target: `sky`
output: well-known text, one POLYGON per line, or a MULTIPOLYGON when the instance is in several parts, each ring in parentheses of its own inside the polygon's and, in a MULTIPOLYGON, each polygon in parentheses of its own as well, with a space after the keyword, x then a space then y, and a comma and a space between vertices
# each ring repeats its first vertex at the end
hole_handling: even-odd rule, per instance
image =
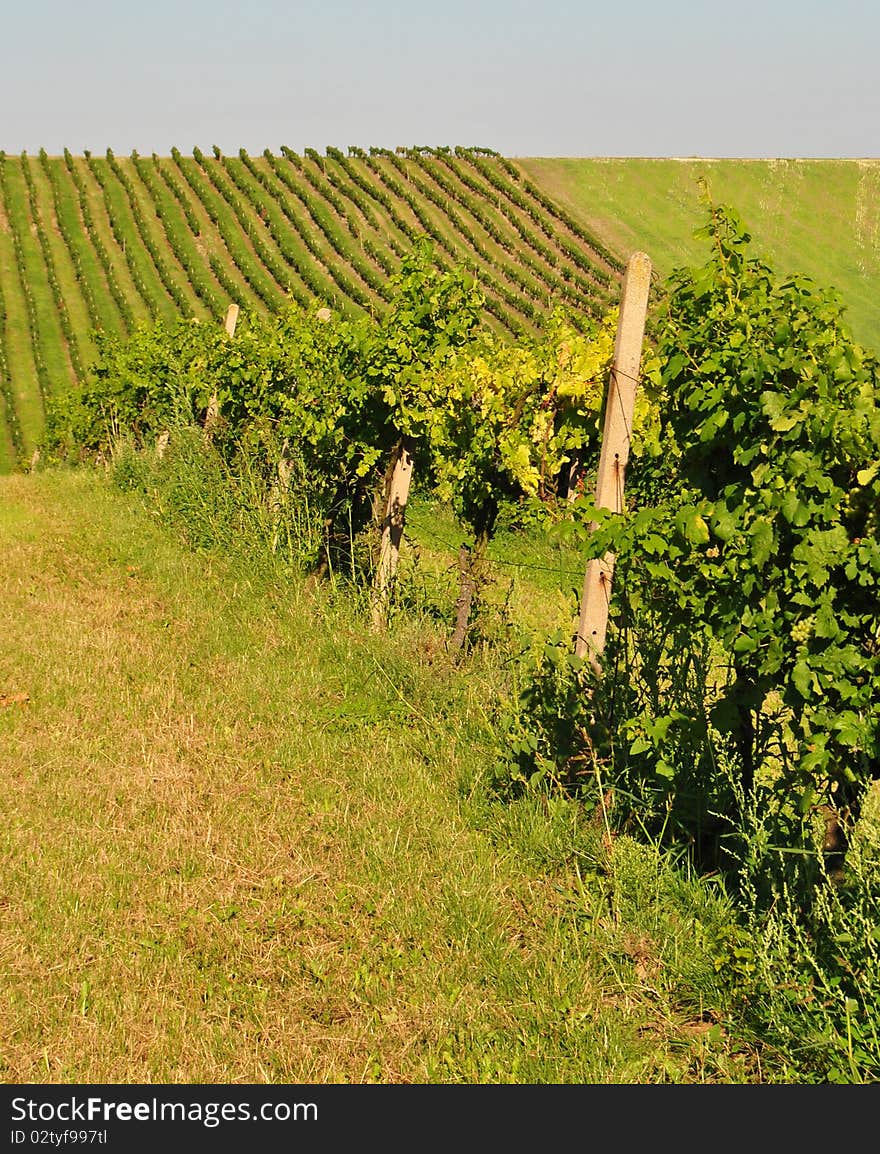
POLYGON ((145 0, 0 0, 0 147, 10 154, 114 149, 119 154, 220 149, 227 152, 359 146, 484 146, 512 156, 649 157, 877 157, 880 153, 880 0, 579 0, 431 0, 322 0, 145 0))

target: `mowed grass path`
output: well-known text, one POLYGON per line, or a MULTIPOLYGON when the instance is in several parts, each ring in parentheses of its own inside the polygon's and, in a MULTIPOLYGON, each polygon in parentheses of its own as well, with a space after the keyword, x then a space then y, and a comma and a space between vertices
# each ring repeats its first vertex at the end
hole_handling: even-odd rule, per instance
POLYGON ((0 750, 4 779, 0 874, 3 933, 0 942, 0 1079, 10 1083, 451 1082, 691 1082, 706 1078, 699 1014, 677 1010, 659 952, 691 948, 695 925, 683 921, 654 945, 644 933, 635 941, 606 887, 589 892, 565 853, 583 835, 573 806, 535 824, 527 806, 493 819, 475 784, 487 761, 478 670, 439 669, 430 645, 420 652, 416 635, 376 639, 292 586, 283 598, 206 557, 196 557, 151 523, 133 502, 92 474, 58 472, 0 478, 0 549, 5 560, 0 609, 0 750), (532 856, 511 850, 516 829, 532 856))

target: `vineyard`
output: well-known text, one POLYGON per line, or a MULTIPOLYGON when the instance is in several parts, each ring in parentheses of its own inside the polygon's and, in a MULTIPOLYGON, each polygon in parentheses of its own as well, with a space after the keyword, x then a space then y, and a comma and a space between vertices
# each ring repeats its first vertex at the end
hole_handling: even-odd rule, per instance
POLYGON ((195 148, 189 157, 173 149, 170 157, 72 155, 0 156, 0 472, 30 461, 44 429, 46 402, 70 383, 82 381, 96 354, 95 333, 126 337, 140 325, 186 317, 221 322, 231 301, 256 314, 273 315, 288 301, 305 307, 326 306, 352 317, 379 312, 390 299, 389 281, 417 237, 429 236, 441 271, 465 264, 484 296, 489 323, 500 333, 515 336, 534 334, 553 310, 562 306, 571 317, 600 318, 616 301, 622 264, 609 248, 533 183, 516 163, 485 149, 360 149, 270 153, 229 157, 195 148))
MULTIPOLYGON (((241 732, 258 747, 261 725, 273 726, 251 787, 244 787, 240 753, 203 754, 238 730, 227 703, 210 710, 209 738, 196 737, 193 701, 227 674, 236 701, 242 695, 241 652, 213 653, 217 622, 236 633, 236 622, 200 595, 201 628, 212 637, 198 673, 188 623, 173 627, 174 589, 152 600, 157 630, 133 644, 120 632, 112 653, 91 604, 71 626, 121 674, 114 746, 133 737, 149 762, 137 788, 157 792, 155 691, 177 690, 170 798, 190 787, 247 819, 260 789, 272 809, 257 838, 242 825, 220 855, 210 840, 216 814, 196 821, 207 866, 184 844, 172 854, 172 890, 205 872, 205 893, 191 893, 172 943, 166 907, 145 914, 136 939, 176 982, 186 959, 198 958, 181 1037, 217 1003, 228 1026, 242 967, 220 949, 214 982, 203 984, 208 955, 192 949, 193 916, 212 895, 210 937, 228 922, 243 941, 296 941, 279 971, 255 962, 253 1024, 299 1019, 303 996, 277 1015, 303 950, 287 899, 314 878, 336 877, 320 818, 316 867, 289 885, 274 849, 299 843, 299 832, 264 836, 302 782, 320 784, 315 815, 342 801, 348 823, 357 752, 379 752, 384 783, 364 818, 371 853, 378 829, 411 806, 419 773, 437 802, 438 788, 474 807, 475 827, 499 846, 525 813, 522 844, 573 913, 521 911, 532 928, 568 925, 579 949, 607 925, 623 930, 618 876, 641 911, 657 890, 659 853, 676 869, 676 899, 655 924, 623 937, 652 1016, 666 967, 657 945, 686 935, 694 955, 669 998, 720 1054, 682 1079, 877 1082, 880 1060, 876 1012, 880 976, 880 640, 876 608, 880 568, 880 357, 854 336, 843 294, 808 274, 774 269, 753 245, 751 226, 702 182, 701 264, 665 270, 609 232, 563 187, 485 149, 220 154, 0 158, 0 362, 4 440, 4 482, 10 561, 42 571, 21 548, 14 505, 41 491, 39 517, 62 525, 74 484, 133 527, 138 553, 105 541, 92 568, 52 560, 89 597, 99 560, 115 598, 104 617, 129 628, 120 602, 163 533, 192 571, 221 563, 230 600, 252 598, 263 631, 241 732), (247 895, 226 886, 215 867, 264 842, 276 856, 248 870, 247 895), (329 670, 275 680, 280 661, 311 657, 326 641, 329 670), (284 895, 276 912, 241 929, 253 889, 284 895), (134 709, 131 685, 180 652, 189 669, 152 679, 134 709), (558 850, 532 839, 561 814, 576 838, 558 850), (587 562, 577 625, 566 601, 587 562), (301 612, 301 641, 289 646, 281 630, 301 612), (472 760, 453 769, 442 760, 453 747, 472 760), (203 786, 219 768, 232 776, 221 788, 203 786)), ((519 1033, 510 1062, 459 1025, 422 1037, 433 1008, 403 1026, 413 1071, 362 1052, 354 1078, 585 1080, 592 1014, 552 976, 547 1001, 565 1016, 558 1049, 539 1063, 519 1033)), ((375 957, 350 974, 327 960, 386 946, 385 927, 371 925, 355 948, 321 942, 302 979, 355 994, 367 1038, 403 1017, 372 1008, 404 974, 471 942, 477 915, 456 920, 439 947, 403 931, 393 967, 377 985, 375 957)), ((10 658, 0 702, 30 768, 26 706, 41 709, 69 673, 95 675, 62 644, 46 689, 27 681, 32 657, 10 658)), ((25 888, 34 824, 23 808, 5 861, 28 863, 8 891, 25 888)), ((78 987, 79 1019, 125 982, 93 974, 78 987)), ((362 859, 341 848, 359 878, 336 892, 340 926, 361 900, 362 859)), ((132 822, 116 779, 136 755, 107 758, 127 852, 132 822)), ((415 859, 417 842, 392 826, 381 866, 415 859)), ((283 1039, 268 1078, 316 1066, 283 1039)), ((26 606, 11 603, 6 631, 36 655, 26 606)), ((36 1020, 18 1034, 17 1070, 35 1071, 31 1040, 46 1032, 36 1020)), ((349 1016, 319 998, 319 1050, 349 1016)), ((160 847, 153 796, 143 810, 146 844, 160 847)), ((47 769, 62 761, 51 749, 31 783, 42 805, 47 769)), ((25 974, 16 1011, 32 1004, 38 966, 25 974)), ((567 955, 556 928, 534 957, 567 955)), ((69 775, 78 795, 104 754, 69 775)), ((313 924, 325 933, 331 906, 322 887, 313 924)), ((448 849, 426 846, 446 888, 448 849)), ((534 1002, 532 978, 512 993, 518 1007, 534 1002)), ((31 582, 13 577, 10 598, 32 596, 31 582)), ((67 831, 55 875, 69 877, 67 831)), ((36 613, 42 628, 65 615, 59 608, 36 613)), ((101 777, 87 804, 107 808, 101 777)), ((92 547, 70 526, 65 548, 92 547)), ((232 1069, 208 1042, 212 1071, 232 1069)), ((172 1049, 154 1069, 183 1069, 172 1049)), ((506 983, 512 956, 493 945, 506 983)), ((143 863, 124 862, 120 877, 143 873, 143 863)), ((649 1077, 683 1078, 677 1064, 649 1077)), ((90 814, 70 827, 101 830, 90 814)))

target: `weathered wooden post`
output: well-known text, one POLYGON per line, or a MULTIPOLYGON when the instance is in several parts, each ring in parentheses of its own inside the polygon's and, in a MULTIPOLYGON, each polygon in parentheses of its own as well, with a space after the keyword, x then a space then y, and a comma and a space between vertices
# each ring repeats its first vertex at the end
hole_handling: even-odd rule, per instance
POLYGON ((400 547, 405 523, 405 511, 411 483, 413 464, 413 443, 408 437, 402 437, 396 451, 388 491, 385 513, 381 527, 381 539, 379 556, 373 591, 372 612, 374 627, 381 628, 385 623, 388 599, 398 564, 400 547))
MULTIPOLYGON (((204 425, 206 435, 208 439, 219 417, 219 400, 215 389, 210 399, 205 418, 204 425)), ((234 337, 239 311, 239 305, 231 302, 227 310, 224 325, 225 330, 229 338, 234 337)))
MULTIPOLYGON (((622 286, 620 310, 606 404, 604 424, 594 503, 596 507, 621 513, 623 509, 624 479, 630 446, 633 414, 645 327, 652 263, 644 252, 635 252, 629 259, 622 286)), ((602 558, 589 561, 585 574, 575 652, 579 656, 588 656, 597 674, 601 671, 599 659, 604 650, 615 556, 609 552, 602 558)))

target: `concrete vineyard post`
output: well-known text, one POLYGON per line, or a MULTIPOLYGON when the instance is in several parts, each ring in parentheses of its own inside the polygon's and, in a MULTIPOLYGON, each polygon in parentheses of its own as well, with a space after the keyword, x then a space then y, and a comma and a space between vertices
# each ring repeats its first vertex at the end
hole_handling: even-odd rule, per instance
POLYGON ((235 303, 230 303, 227 310, 224 324, 225 330, 230 337, 234 336, 236 326, 239 313, 239 306, 235 303))
MULTIPOLYGON (((594 503, 596 507, 621 513, 623 508, 624 480, 630 445, 633 414, 645 326, 651 273, 651 261, 645 253, 637 252, 630 257, 622 284, 620 310, 606 404, 604 424, 594 503)), ((590 560, 585 573, 575 651, 578 656, 588 656, 596 672, 600 672, 599 658, 604 651, 615 556, 609 552, 603 558, 590 560)))
MULTIPOLYGON (((211 396, 205 418, 204 426, 207 437, 209 436, 219 416, 219 401, 216 391, 211 396)), ((230 339, 234 336, 240 307, 235 303, 230 303, 227 310, 224 325, 225 331, 230 339)))
POLYGON ((288 443, 285 439, 280 458, 277 463, 276 476, 271 487, 269 500, 273 523, 272 553, 277 553, 281 540, 281 530, 285 504, 290 490, 293 465, 287 456, 288 448, 288 443))
POLYGON ((383 520, 379 557, 374 585, 372 610, 374 627, 381 628, 385 621, 388 599, 398 564, 400 547, 405 521, 405 511, 411 482, 413 465, 412 444, 409 438, 403 437, 397 449, 389 485, 385 514, 383 520))

